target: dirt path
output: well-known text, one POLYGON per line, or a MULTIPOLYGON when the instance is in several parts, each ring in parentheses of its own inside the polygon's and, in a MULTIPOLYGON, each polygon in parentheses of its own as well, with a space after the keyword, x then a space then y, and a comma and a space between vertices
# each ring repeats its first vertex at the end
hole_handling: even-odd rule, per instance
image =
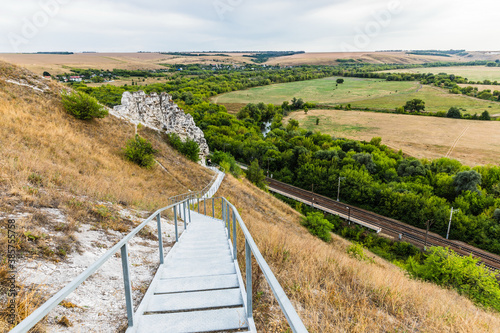
POLYGON ((446 157, 450 157, 453 150, 455 148, 459 141, 464 135, 470 127, 470 125, 467 125, 461 133, 455 140, 445 156, 446 157))

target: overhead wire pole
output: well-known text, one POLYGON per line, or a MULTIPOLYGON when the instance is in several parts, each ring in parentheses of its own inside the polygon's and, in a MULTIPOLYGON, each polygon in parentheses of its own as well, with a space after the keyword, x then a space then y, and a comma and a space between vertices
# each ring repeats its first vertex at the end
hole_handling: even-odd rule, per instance
POLYGON ((313 209, 314 207, 314 184, 311 184, 312 189, 311 193, 312 191, 312 197, 311 202, 313 209))
POLYGON ((446 236, 446 239, 450 238, 449 237, 450 230, 452 218, 454 212, 457 212, 461 209, 453 209, 453 207, 451 207, 451 209, 449 223, 446 236))

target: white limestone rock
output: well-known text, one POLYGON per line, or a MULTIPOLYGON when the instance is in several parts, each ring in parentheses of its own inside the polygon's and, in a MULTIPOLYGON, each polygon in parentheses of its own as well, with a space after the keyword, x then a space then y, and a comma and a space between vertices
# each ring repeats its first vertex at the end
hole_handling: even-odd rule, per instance
POLYGON ((137 92, 124 92, 122 96, 121 105, 114 107, 113 113, 134 123, 140 123, 146 126, 160 131, 164 131, 168 134, 175 133, 184 141, 190 139, 198 143, 200 150, 200 163, 205 165, 205 160, 209 153, 209 148, 202 130, 196 126, 194 121, 191 115, 187 114, 174 103, 170 95, 166 93, 158 94, 154 92, 147 96, 142 90, 137 92))

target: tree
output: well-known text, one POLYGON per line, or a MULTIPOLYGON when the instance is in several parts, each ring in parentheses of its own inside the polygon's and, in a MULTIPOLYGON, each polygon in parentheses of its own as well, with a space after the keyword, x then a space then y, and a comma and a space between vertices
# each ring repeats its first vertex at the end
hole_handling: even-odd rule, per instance
POLYGON ((488 111, 484 111, 479 118, 481 120, 491 120, 491 119, 490 115, 488 111))
POLYGON ((460 193, 464 191, 479 192, 478 187, 481 183, 481 178, 483 177, 479 173, 474 170, 468 171, 463 171, 456 174, 453 181, 453 185, 457 193, 460 193))
POLYGON ((66 111, 78 119, 86 120, 90 120, 94 118, 103 118, 108 115, 108 110, 104 106, 100 105, 97 99, 82 92, 68 92, 64 91, 61 96, 63 105, 66 111))
POLYGON ((304 112, 307 116, 308 111, 309 111, 307 107, 304 107, 304 112))
POLYGON ((494 219, 499 223, 500 223, 500 209, 496 208, 498 209, 495 209, 493 216, 494 219))
POLYGON ((48 76, 52 76, 51 75, 49 72, 45 71, 44 70, 43 75, 44 77, 48 76))
POLYGON ((414 159, 404 159, 400 164, 397 169, 397 172, 400 177, 417 176, 425 176, 426 174, 426 170, 420 160, 414 159))
POLYGON ((320 125, 319 124, 320 121, 318 117, 316 120, 316 125, 320 125))
POLYGON ((448 111, 446 115, 449 118, 455 118, 459 119, 463 117, 462 116, 460 110, 456 107, 451 107, 448 111))
POLYGON ((246 173, 246 176, 249 181, 253 183, 258 187, 262 189, 265 189, 267 184, 266 185, 264 171, 260 168, 259 163, 257 159, 254 159, 250 165, 246 173))
POLYGON ((406 103, 403 107, 405 111, 410 112, 417 112, 424 111, 425 109, 425 103, 423 100, 419 99, 413 99, 411 100, 406 102, 406 103))
POLYGON ((352 157, 355 161, 361 165, 364 165, 368 172, 372 174, 376 173, 377 169, 377 166, 373 160, 373 158, 371 154, 367 153, 357 153, 359 154, 354 154, 352 157))
POLYGON ((303 108, 305 103, 304 102, 302 98, 296 99, 298 98, 293 97, 292 102, 291 100, 293 109, 299 109, 303 108))
POLYGON ((169 133, 168 136, 168 140, 171 146, 189 159, 194 162, 198 162, 200 160, 199 155, 199 144, 194 141, 188 138, 184 143, 176 133, 169 133))
POLYGON ((344 83, 344 79, 340 78, 336 80, 336 83, 339 84, 343 84, 344 83))
POLYGON ((150 168, 155 164, 154 155, 157 151, 153 148, 151 143, 147 139, 143 138, 136 134, 134 139, 128 140, 126 146, 124 150, 125 158, 137 164, 142 167, 146 168, 150 168))

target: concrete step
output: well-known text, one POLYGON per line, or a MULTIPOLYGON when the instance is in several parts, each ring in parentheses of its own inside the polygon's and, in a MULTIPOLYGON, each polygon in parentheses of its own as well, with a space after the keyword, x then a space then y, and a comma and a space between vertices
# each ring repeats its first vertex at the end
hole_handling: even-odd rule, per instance
POLYGON ((236 274, 229 275, 224 275, 180 278, 162 279, 155 290, 155 293, 169 293, 207 290, 236 288, 239 287, 238 279, 236 274))
POLYGON ((150 315, 141 316, 140 324, 136 333, 152 333, 167 332, 171 333, 198 332, 211 332, 226 331, 249 328, 246 318, 244 308, 230 308, 228 309, 222 309, 174 313, 150 315))

